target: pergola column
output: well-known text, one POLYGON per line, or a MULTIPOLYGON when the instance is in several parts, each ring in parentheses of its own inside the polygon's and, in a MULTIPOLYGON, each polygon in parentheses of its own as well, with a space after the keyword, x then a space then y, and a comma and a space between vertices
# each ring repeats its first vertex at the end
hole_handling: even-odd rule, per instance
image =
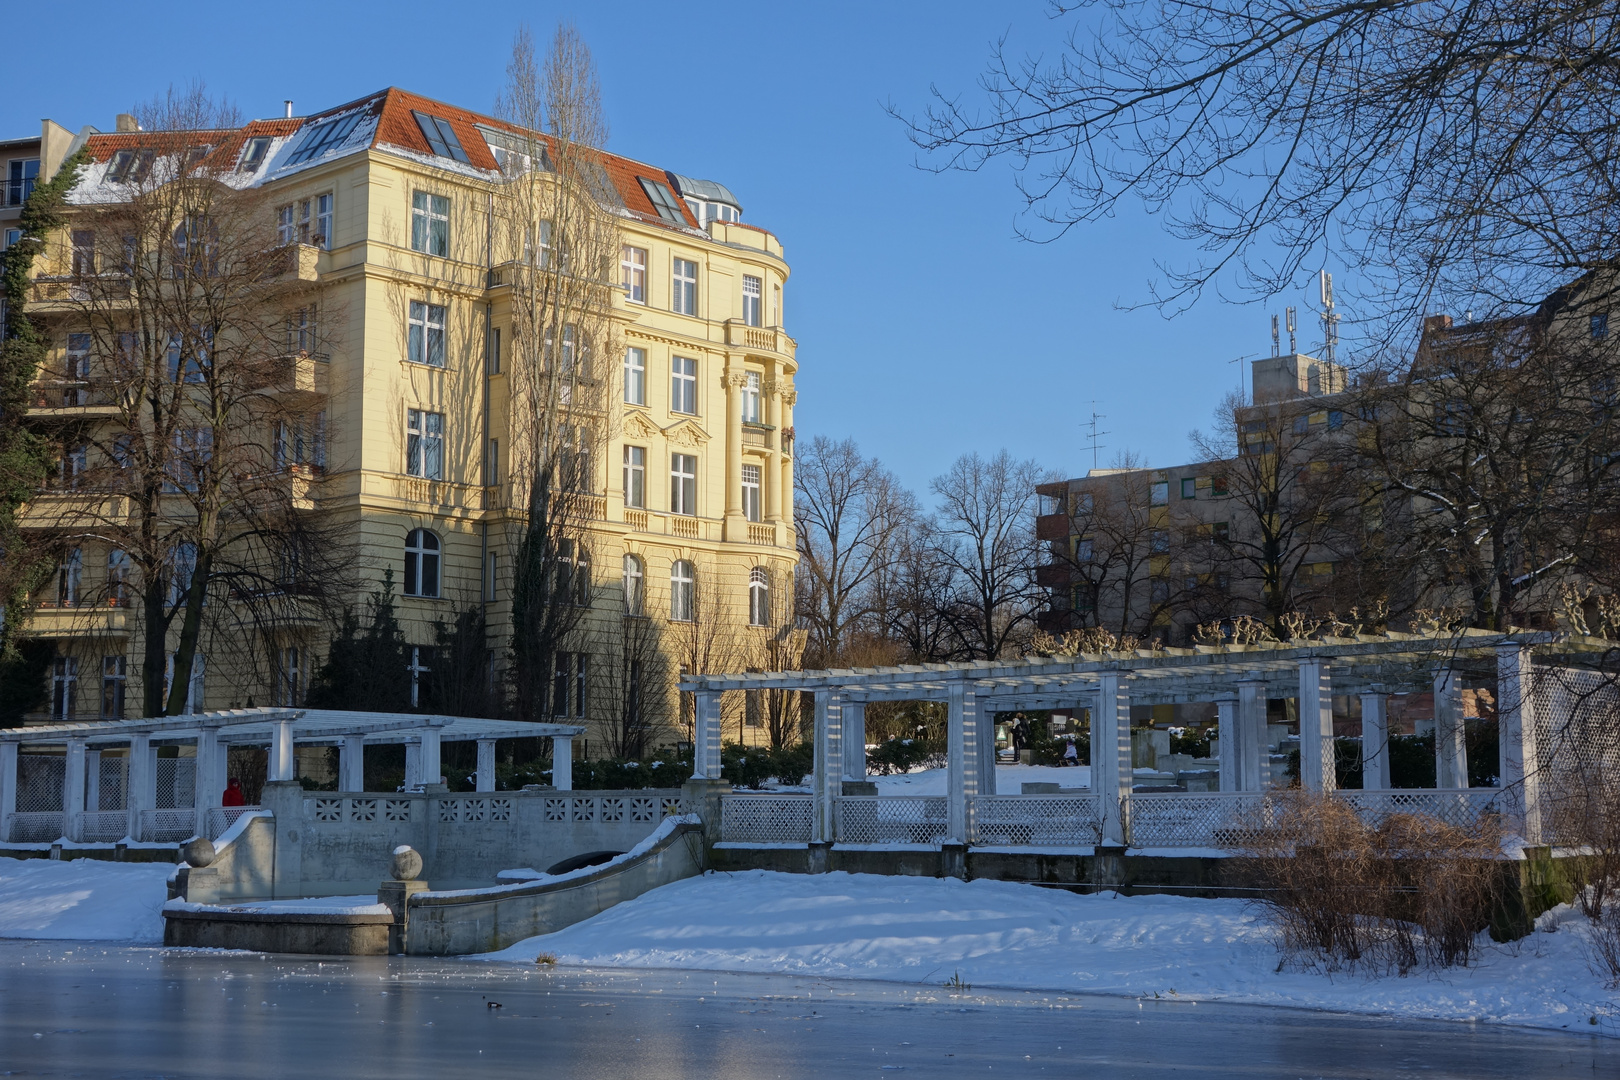
POLYGON ((100 767, 102 755, 100 749, 87 749, 85 757, 86 776, 85 813, 100 812, 100 767))
POLYGON ((292 780, 296 778, 296 764, 294 745, 293 720, 276 721, 273 730, 273 735, 268 766, 268 778, 271 782, 292 780))
POLYGON ((126 806, 129 814, 128 835, 133 840, 142 840, 142 812, 156 808, 156 776, 154 751, 150 744, 150 733, 135 733, 130 736, 126 806))
POLYGON ((1468 788, 1469 784, 1460 678, 1458 673, 1448 668, 1442 670, 1435 675, 1433 686, 1433 705, 1435 732, 1436 787, 1442 789, 1468 788))
POLYGON ((834 690, 819 690, 814 693, 813 794, 814 804, 811 841, 815 843, 830 843, 835 837, 835 799, 841 792, 843 765, 841 730, 843 702, 841 694, 834 690))
POLYGON ((496 739, 479 739, 477 745, 476 790, 480 792, 492 792, 496 790, 496 739))
POLYGON ((18 760, 19 746, 18 742, 0 742, 0 842, 9 841, 9 824, 11 816, 16 810, 18 775, 18 760))
POLYGON ((1390 761, 1388 749, 1388 695, 1383 693, 1364 693, 1360 695, 1363 773, 1362 787, 1366 789, 1388 790, 1391 785, 1390 761))
POLYGON ((441 734, 438 728, 424 728, 420 733, 420 767, 423 785, 438 785, 443 784, 441 760, 441 734))
POLYGON ((847 701, 842 702, 840 724, 840 736, 843 749, 843 779, 853 781, 863 781, 867 779, 865 701, 847 701))
POLYGON ((1543 843, 1540 799, 1539 750, 1537 736, 1532 659, 1530 648, 1516 641, 1497 647, 1497 685, 1500 752, 1500 787, 1505 790, 1517 790, 1522 811, 1524 839, 1531 844, 1543 843))
POLYGON ((339 787, 341 791, 360 792, 365 791, 364 768, 364 735, 345 735, 339 749, 339 787))
POLYGON ((1124 846, 1128 840, 1129 808, 1132 781, 1129 682, 1116 673, 1108 673, 1101 676, 1096 708, 1092 712, 1091 728, 1092 788, 1101 798, 1103 844, 1124 846))
POLYGON ((1331 684, 1325 665, 1317 658, 1300 662, 1298 709, 1300 732, 1300 786, 1308 791, 1331 792, 1336 789, 1335 748, 1333 726, 1331 684))
POLYGON ((63 836, 72 841, 78 841, 82 838, 80 817, 85 807, 86 742, 82 739, 69 739, 67 743, 63 792, 63 836))
POLYGON ((967 844, 970 822, 968 802, 980 792, 978 739, 980 723, 979 708, 974 689, 962 680, 954 680, 948 684, 948 763, 946 844, 967 844))
POLYGON ((1241 790, 1238 783, 1239 770, 1238 766, 1237 701, 1234 697, 1216 700, 1219 755, 1219 788, 1222 792, 1241 790))
POLYGON ((553 787, 560 791, 572 790, 572 735, 553 736, 553 766, 552 771, 553 787))
POLYGON ((409 790, 421 785, 424 781, 421 766, 421 751, 419 743, 413 740, 405 743, 405 788, 409 790))
POLYGON ((995 744, 995 713, 981 703, 977 710, 974 731, 978 775, 977 796, 991 796, 997 794, 995 744))
POLYGON ((704 690, 694 693, 694 779, 721 780, 721 693, 717 691, 704 690))
POLYGON ((1262 681, 1241 681, 1238 685, 1236 712, 1235 780, 1236 790, 1258 792, 1267 790, 1270 785, 1270 766, 1267 737, 1267 710, 1266 683, 1262 681))
POLYGON ((194 785, 195 833, 208 839, 208 811, 221 804, 225 780, 219 771, 220 762, 218 732, 216 728, 203 728, 198 733, 196 745, 196 759, 194 785))

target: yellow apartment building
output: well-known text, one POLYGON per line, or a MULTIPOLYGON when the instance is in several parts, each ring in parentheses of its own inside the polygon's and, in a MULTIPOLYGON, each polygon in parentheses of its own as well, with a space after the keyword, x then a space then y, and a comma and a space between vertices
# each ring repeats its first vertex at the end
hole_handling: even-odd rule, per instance
MULTIPOLYGON (((431 669, 436 625, 475 605, 485 614, 491 684, 498 684, 509 655, 513 525, 523 501, 511 471, 524 468, 514 410, 511 267, 515 259, 496 207, 526 136, 500 121, 392 88, 314 115, 254 121, 236 130, 208 132, 198 155, 228 187, 260 192, 273 243, 288 253, 287 343, 257 422, 295 509, 319 517, 355 572, 348 603, 358 606, 392 568, 398 615, 413 652, 404 680, 431 669)), ((611 640, 626 625, 650 629, 663 641, 658 681, 637 691, 655 721, 648 748, 684 738, 675 680, 683 668, 779 665, 794 643, 789 612, 795 556, 792 461, 797 343, 783 330, 788 265, 775 235, 742 219, 742 206, 727 188, 626 158, 601 155, 620 250, 609 314, 613 355, 590 358, 613 407, 589 451, 583 556, 589 575, 578 647, 560 663, 552 715, 584 718, 594 732, 615 724, 613 695, 597 693, 598 680, 623 681, 622 656, 595 656, 590 642, 611 640)), ((65 446, 57 489, 28 509, 30 525, 53 533, 64 552, 62 570, 38 590, 26 633, 56 641, 47 720, 134 714, 141 699, 142 617, 127 588, 129 565, 100 531, 58 511, 63 502, 119 508, 94 477, 118 471, 94 451, 65 446)), ((89 274, 116 275, 107 240, 75 226, 75 216, 116 203, 123 186, 161 169, 176 142, 121 121, 119 132, 82 134, 60 157, 82 146, 88 158, 69 197, 68 223, 35 261, 31 309, 49 329, 51 358, 36 385, 35 412, 95 427, 115 413, 99 390, 114 357, 84 334, 73 299, 89 274)), ((208 593, 187 708, 301 703, 331 634, 328 623, 292 615, 269 623, 232 616, 236 584, 208 593)), ((758 743, 764 731, 752 708, 739 708, 726 737, 758 743)))

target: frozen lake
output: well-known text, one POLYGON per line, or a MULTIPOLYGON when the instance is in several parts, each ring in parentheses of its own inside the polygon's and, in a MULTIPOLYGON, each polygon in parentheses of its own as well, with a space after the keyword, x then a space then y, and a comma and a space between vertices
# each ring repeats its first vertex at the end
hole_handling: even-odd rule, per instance
POLYGON ((0 1075, 212 1078, 498 1076, 757 1078, 916 1075, 1160 1076, 1183 1071, 1203 1077, 1523 1077, 1620 1075, 1620 1041, 1491 1025, 1389 1020, 1257 1007, 999 991, 960 993, 911 985, 697 972, 548 970, 531 965, 401 958, 303 959, 58 942, 0 941, 0 1075))

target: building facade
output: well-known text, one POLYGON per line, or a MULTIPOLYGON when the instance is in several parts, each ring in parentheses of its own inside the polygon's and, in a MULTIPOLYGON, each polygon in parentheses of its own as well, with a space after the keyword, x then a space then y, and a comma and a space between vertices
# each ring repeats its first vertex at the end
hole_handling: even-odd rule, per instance
MULTIPOLYGON (((254 423, 293 509, 321 520, 323 542, 340 544, 353 572, 346 603, 356 607, 392 573, 399 621, 411 646, 411 698, 436 663, 442 628, 474 608, 484 617, 489 685, 501 686, 511 642, 512 527, 524 514, 521 442, 510 268, 534 253, 514 251, 502 221, 503 184, 545 161, 514 165, 515 148, 544 142, 496 119, 392 89, 314 115, 263 120, 210 135, 197 154, 232 189, 257 191, 273 244, 287 253, 286 345, 265 346, 280 365, 254 423)), ((648 713, 648 748, 684 737, 675 678, 706 661, 762 665, 793 645, 784 612, 794 566, 792 457, 797 343, 782 329, 788 266, 776 236, 742 220, 742 206, 725 186, 602 153, 603 191, 619 250, 601 342, 579 342, 578 357, 610 405, 581 456, 584 512, 576 556, 581 614, 573 648, 561 653, 549 713, 587 724, 586 742, 615 725, 629 695, 648 713), (628 674, 621 639, 629 626, 652 639, 660 661, 628 674)), ((25 632, 56 641, 50 706, 41 720, 137 713, 144 628, 117 546, 59 510, 64 503, 105 506, 118 478, 115 456, 104 437, 85 450, 64 445, 63 476, 83 471, 87 484, 64 483, 29 509, 31 524, 57 536, 64 569, 42 588, 25 632)), ((136 423, 95 391, 115 365, 114 347, 85 336, 86 303, 74 303, 86 275, 117 276, 116 259, 77 217, 118 202, 122 191, 175 153, 167 132, 84 133, 71 148, 88 154, 69 199, 68 223, 35 261, 31 310, 49 330, 53 358, 37 384, 36 413, 85 425, 136 423)), ((207 595, 188 709, 300 703, 327 649, 329 625, 293 614, 260 621, 230 617, 240 583, 207 595)), ((759 730, 740 716, 734 737, 757 742, 759 730)), ((544 248, 550 224, 534 223, 544 248)))

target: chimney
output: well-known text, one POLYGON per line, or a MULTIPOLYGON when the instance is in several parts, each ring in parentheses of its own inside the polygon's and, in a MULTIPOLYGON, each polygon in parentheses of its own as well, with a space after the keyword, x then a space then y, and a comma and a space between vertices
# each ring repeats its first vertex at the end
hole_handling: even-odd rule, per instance
POLYGON ((126 113, 119 113, 115 119, 115 132, 132 132, 140 130, 139 126, 133 115, 126 113))
POLYGON ((289 119, 294 117, 293 108, 294 103, 292 99, 284 99, 284 117, 289 119))
POLYGON ((1452 317, 1448 315, 1434 315, 1423 318, 1423 329, 1426 334, 1451 330, 1453 323, 1452 317))

